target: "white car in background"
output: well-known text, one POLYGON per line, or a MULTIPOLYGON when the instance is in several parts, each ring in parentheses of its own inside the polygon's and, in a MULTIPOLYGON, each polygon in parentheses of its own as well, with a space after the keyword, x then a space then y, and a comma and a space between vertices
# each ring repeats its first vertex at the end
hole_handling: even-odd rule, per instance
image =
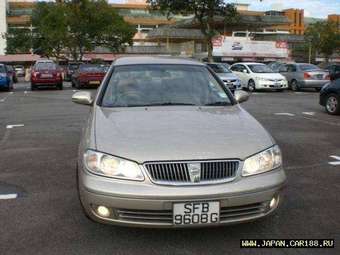
POLYGON ((262 89, 267 90, 274 90, 281 91, 288 88, 288 83, 285 77, 279 73, 273 70, 266 65, 261 63, 254 63, 251 62, 247 63, 236 63, 231 66, 230 69, 232 71, 240 78, 242 87, 248 89, 249 91, 262 90, 262 89))

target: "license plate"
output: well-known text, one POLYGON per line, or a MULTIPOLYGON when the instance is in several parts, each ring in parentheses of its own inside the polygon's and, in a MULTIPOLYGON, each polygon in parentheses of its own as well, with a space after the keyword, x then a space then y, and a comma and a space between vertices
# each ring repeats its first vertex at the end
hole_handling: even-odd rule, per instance
POLYGON ((197 202, 175 203, 173 205, 173 225, 183 225, 206 224, 214 224, 219 223, 220 213, 220 202, 197 202))
POLYGON ((100 81, 90 81, 89 84, 97 85, 100 84, 100 81))
POLYGON ((50 74, 41 74, 41 77, 44 78, 51 78, 54 76, 50 74))

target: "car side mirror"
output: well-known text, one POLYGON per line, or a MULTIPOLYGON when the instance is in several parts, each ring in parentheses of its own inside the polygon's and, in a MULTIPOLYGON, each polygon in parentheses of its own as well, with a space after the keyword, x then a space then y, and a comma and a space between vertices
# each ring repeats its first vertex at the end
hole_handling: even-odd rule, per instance
POLYGON ((245 69, 243 69, 242 71, 243 73, 247 73, 249 72, 245 69))
POLYGON ((236 90, 234 93, 235 100, 239 103, 240 103, 244 102, 248 100, 250 95, 246 92, 242 90, 236 90))
POLYGON ((88 105, 92 105, 94 100, 93 100, 91 92, 85 91, 81 91, 83 92, 76 92, 72 97, 72 102, 79 104, 88 105))

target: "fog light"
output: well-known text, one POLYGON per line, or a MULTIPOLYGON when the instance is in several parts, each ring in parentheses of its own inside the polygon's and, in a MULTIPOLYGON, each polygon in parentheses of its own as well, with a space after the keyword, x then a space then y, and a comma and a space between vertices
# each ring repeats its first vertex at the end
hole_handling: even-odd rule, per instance
POLYGON ((278 198, 277 196, 277 198, 275 197, 274 196, 270 202, 269 207, 270 205, 270 209, 272 209, 277 206, 278 198))
POLYGON ((101 217, 105 217, 106 218, 110 216, 110 211, 107 207, 103 206, 98 206, 97 209, 98 216, 99 214, 101 217))

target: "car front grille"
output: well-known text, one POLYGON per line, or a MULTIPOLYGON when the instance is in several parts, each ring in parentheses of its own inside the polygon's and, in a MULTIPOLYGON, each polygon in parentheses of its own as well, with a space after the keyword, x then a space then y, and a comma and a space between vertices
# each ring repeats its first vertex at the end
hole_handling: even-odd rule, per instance
MULTIPOLYGON (((115 215, 115 219, 121 221, 132 223, 148 224, 163 225, 168 226, 173 224, 173 214, 172 210, 142 210, 120 209, 114 209, 115 215)), ((267 202, 261 202, 257 203, 239 206, 225 207, 221 207, 220 212, 220 223, 228 223, 240 221, 249 220, 263 216, 267 214, 270 210, 267 202)))
POLYGON ((239 165, 239 160, 225 160, 223 161, 213 161, 191 162, 163 162, 147 163, 144 165, 151 179, 154 183, 166 185, 184 185, 207 184, 211 184, 220 182, 224 182, 233 180, 236 176, 239 165), (192 165, 196 166, 196 177, 195 179, 192 173, 192 165))

